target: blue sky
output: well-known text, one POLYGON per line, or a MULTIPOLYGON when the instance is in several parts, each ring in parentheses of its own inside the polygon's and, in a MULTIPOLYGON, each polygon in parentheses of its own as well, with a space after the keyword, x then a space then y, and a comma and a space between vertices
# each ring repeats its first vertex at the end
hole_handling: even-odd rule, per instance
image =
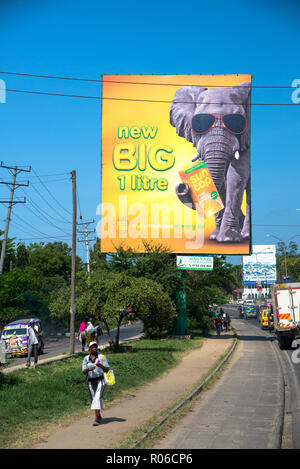
MULTIPOLYGON (((291 86, 293 80, 300 78, 299 18, 300 8, 297 1, 230 1, 198 2, 192 1, 110 2, 72 0, 28 1, 2 0, 0 7, 1 71, 99 79, 101 74, 211 74, 252 73, 254 85, 291 86)), ((92 100, 16 93, 7 91, 6 104, 0 104, 1 133, 0 144, 0 159, 7 165, 32 166, 35 172, 30 173, 30 187, 16 190, 16 197, 26 196, 30 203, 14 205, 9 235, 27 240, 44 241, 58 239, 70 243, 72 197, 69 171, 76 169, 80 210, 84 220, 98 220, 96 209, 100 199, 101 105, 100 100, 92 100), (36 178, 36 174, 43 176, 44 185, 36 178)), ((300 233, 299 171, 300 103, 299 106, 252 106, 251 160, 253 244, 277 243, 265 235, 272 234, 284 240, 300 233)), ((100 96, 100 83, 93 83, 20 77, 0 74, 8 89, 17 89, 100 96)), ((292 89, 252 89, 252 103, 292 103, 292 89)), ((0 203, 0 224, 4 225, 6 206, 0 203)), ((0 168, 0 179, 7 180, 11 177, 8 171, 0 168)), ((0 197, 7 198, 9 194, 8 188, 1 184, 0 197)), ((84 256, 84 244, 78 246, 78 254, 84 256)), ((27 174, 19 173, 19 181, 27 180, 27 174)))

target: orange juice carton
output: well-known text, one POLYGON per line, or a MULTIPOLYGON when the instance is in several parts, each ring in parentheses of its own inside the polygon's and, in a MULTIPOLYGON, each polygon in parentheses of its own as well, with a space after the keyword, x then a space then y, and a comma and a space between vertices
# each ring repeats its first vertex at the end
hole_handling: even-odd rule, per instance
POLYGON ((193 202, 197 212, 200 217, 208 218, 215 214, 224 208, 222 201, 211 176, 205 162, 201 161, 193 165, 185 165, 179 173, 181 180, 189 186, 193 202))

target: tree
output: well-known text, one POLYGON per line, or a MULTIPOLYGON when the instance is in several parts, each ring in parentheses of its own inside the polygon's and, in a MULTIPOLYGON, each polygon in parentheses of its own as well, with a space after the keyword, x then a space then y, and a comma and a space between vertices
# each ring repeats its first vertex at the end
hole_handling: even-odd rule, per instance
POLYGON ((16 266, 20 268, 24 268, 24 267, 28 266, 29 262, 29 253, 24 243, 19 243, 17 247, 16 258, 16 266))
POLYGON ((102 270, 107 268, 107 255, 102 253, 101 254, 100 245, 100 240, 101 239, 97 238, 96 242, 90 250, 90 267, 91 271, 102 270))
POLYGON ((226 262, 225 256, 214 256, 214 267, 213 271, 192 271, 188 272, 187 278, 189 285, 187 292, 187 314, 189 327, 199 327, 204 331, 211 329, 212 323, 209 314, 211 306, 224 304, 227 300, 227 296, 238 286, 237 268, 226 262))
MULTIPOLYGON (((14 267, 16 258, 15 251, 15 238, 8 238, 7 241, 5 255, 4 260, 3 273, 10 272, 11 268, 14 267)), ((2 249, 2 240, 0 240, 0 253, 2 249)), ((4 231, 0 231, 0 236, 4 236, 4 231)))
MULTIPOLYGON (((114 346, 117 350, 119 344, 120 327, 129 313, 132 317, 141 319, 144 323, 144 331, 149 331, 151 327, 156 329, 156 334, 162 334, 172 323, 175 313, 175 309, 168 295, 159 284, 149 279, 143 278, 137 278, 130 276, 125 272, 108 272, 101 271, 91 274, 88 280, 88 286, 77 299, 77 308, 81 314, 89 317, 99 322, 103 322, 108 333, 108 339, 111 343, 110 327, 111 321, 114 320, 117 326, 117 332, 114 346)), ((55 310, 61 309, 62 306, 61 301, 64 295, 59 295, 60 300, 55 300, 55 310)), ((50 307, 53 311, 54 304, 50 307)))
POLYGON ((283 279, 286 275, 286 271, 292 282, 296 282, 300 280, 299 273, 299 269, 298 265, 300 257, 297 253, 298 251, 298 247, 296 243, 292 241, 290 241, 287 247, 284 242, 278 242, 276 257, 277 271, 277 276, 279 281, 283 281, 283 279))
POLYGON ((29 314, 34 314, 45 305, 46 298, 45 297, 42 290, 42 281, 36 270, 29 267, 23 268, 25 269, 15 268, 12 272, 8 272, 0 276, 0 320, 1 324, 14 320, 21 316, 25 316, 29 314), (35 292, 35 308, 33 311, 29 292, 35 292))
POLYGON ((108 263, 109 268, 113 271, 120 272, 126 272, 130 275, 136 277, 143 277, 154 281, 162 286, 163 290, 167 292, 173 301, 175 300, 176 290, 184 288, 186 284, 184 279, 178 276, 178 272, 176 266, 176 254, 172 253, 169 249, 161 244, 157 244, 143 240, 144 252, 138 253, 134 251, 130 248, 126 248, 122 245, 116 248, 116 253, 113 253, 108 263))
MULTIPOLYGON (((67 243, 57 242, 44 244, 42 241, 41 243, 33 243, 28 246, 28 264, 39 272, 39 274, 48 277, 62 276, 69 283, 71 275, 71 265, 72 251, 67 243)), ((76 263, 76 271, 81 270, 83 267, 81 259, 77 256, 76 263)))

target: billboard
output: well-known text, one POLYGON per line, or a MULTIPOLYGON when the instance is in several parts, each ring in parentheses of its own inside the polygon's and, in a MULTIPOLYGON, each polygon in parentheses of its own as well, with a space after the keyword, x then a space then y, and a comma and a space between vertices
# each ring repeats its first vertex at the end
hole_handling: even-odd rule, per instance
POLYGON ((250 254, 250 196, 249 192, 250 114, 251 75, 103 75, 102 94, 102 139, 101 184, 100 227, 101 251, 106 253, 113 252, 121 244, 140 252, 144 251, 143 240, 161 244, 176 253, 197 254, 250 254))
POLYGON ((213 270, 213 257, 211 256, 195 256, 181 255, 177 255, 176 258, 176 267, 181 270, 213 270))
POLYGON ((277 274, 276 271, 276 245, 253 245, 253 254, 250 256, 243 256, 243 277, 244 285, 260 286, 264 286, 276 283, 277 274))

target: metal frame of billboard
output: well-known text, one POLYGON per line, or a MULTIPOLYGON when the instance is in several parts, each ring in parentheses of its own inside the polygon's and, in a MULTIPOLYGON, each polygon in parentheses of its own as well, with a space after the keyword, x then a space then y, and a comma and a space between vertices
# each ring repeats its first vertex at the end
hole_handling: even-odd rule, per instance
MULTIPOLYGON (((251 96, 251 75, 102 75, 102 100, 101 113, 102 133, 101 156, 101 202, 98 212, 100 219, 98 226, 98 234, 101 241, 101 252, 115 252, 118 245, 129 247, 138 252, 144 252, 142 240, 158 242, 176 253, 209 255, 213 254, 236 255, 250 254, 252 245, 251 208, 251 198, 250 187, 246 197, 250 212, 249 239, 243 242, 219 242, 208 239, 215 227, 213 217, 209 220, 197 219, 196 212, 189 206, 187 211, 175 195, 175 175, 181 172, 183 163, 193 160, 194 152, 192 145, 182 136, 176 136, 172 127, 168 121, 168 132, 172 132, 172 138, 153 142, 157 133, 162 134, 161 129, 166 125, 166 121, 151 119, 145 110, 147 105, 170 105, 172 98, 168 100, 160 99, 162 90, 171 89, 170 95, 174 96, 175 91, 184 86, 201 87, 204 81, 208 89, 221 89, 220 81, 225 90, 249 81, 249 104, 251 96), (143 216, 137 217, 136 228, 130 231, 130 224, 137 213, 124 216, 130 201, 131 205, 147 204, 145 197, 157 190, 163 195, 170 190, 168 184, 172 185, 172 194, 165 203, 163 196, 160 201, 162 205, 158 222, 152 224, 152 219, 143 223, 143 216), (132 83, 140 90, 143 86, 149 89, 161 89, 157 101, 134 95, 132 83), (181 222, 182 238, 178 238, 175 232, 178 227, 174 222, 168 222, 168 217, 177 217, 180 208, 190 223, 181 222), (163 156, 154 152, 151 157, 146 138, 152 138, 151 143, 156 143, 166 151, 163 156), (170 159, 170 167, 162 167, 170 153, 167 146, 174 146, 172 140, 176 141, 174 162, 170 159), (112 213, 115 218, 111 226, 111 231, 104 229, 110 217, 105 215, 108 204, 112 204, 112 213), (128 192, 128 188, 138 196, 134 203, 128 192), (115 150, 119 142, 129 144, 121 149, 115 150), (120 169, 122 158, 130 164, 120 169), (106 134, 108 128, 114 130, 115 136, 106 134), (115 116, 122 114, 121 121, 114 120, 115 116), (167 179, 166 172, 172 170, 172 175, 167 179), (108 113, 113 122, 107 123, 108 113), (142 173, 151 166, 150 173, 142 173), (135 113, 133 108, 137 109, 140 105, 139 113, 135 113), (136 146, 130 154, 130 145, 136 146), (170 200, 176 204, 175 208, 171 206, 170 200), (160 88, 158 81, 165 81, 160 88), (117 112, 112 112, 118 103, 117 112), (124 96, 124 85, 128 94, 124 96), (132 173, 133 169, 138 169, 138 173, 132 173), (185 243, 179 243, 178 239, 183 239, 185 243), (176 172, 173 170, 176 158, 176 172), (115 199, 117 193, 119 197, 118 203, 115 199), (114 92, 118 96, 107 95, 114 92), (154 178, 152 169, 157 172, 154 178), (146 193, 144 183, 148 189, 146 193), (114 170, 121 171, 117 174, 114 170), (112 181, 108 182, 112 175, 112 181), (116 160, 119 168, 115 165, 116 160), (148 227, 148 237, 146 232, 148 227)), ((248 125, 250 126, 251 117, 250 108, 247 103, 246 108, 249 112, 248 125)), ((157 204, 158 200, 154 198, 151 205, 157 204)), ((249 133, 249 149, 250 153, 250 131, 249 133)), ((250 156, 249 158, 249 173, 250 175, 250 156)), ((161 112, 156 115, 161 115, 166 113, 161 112)), ((249 174, 249 187, 251 179, 249 174)))

